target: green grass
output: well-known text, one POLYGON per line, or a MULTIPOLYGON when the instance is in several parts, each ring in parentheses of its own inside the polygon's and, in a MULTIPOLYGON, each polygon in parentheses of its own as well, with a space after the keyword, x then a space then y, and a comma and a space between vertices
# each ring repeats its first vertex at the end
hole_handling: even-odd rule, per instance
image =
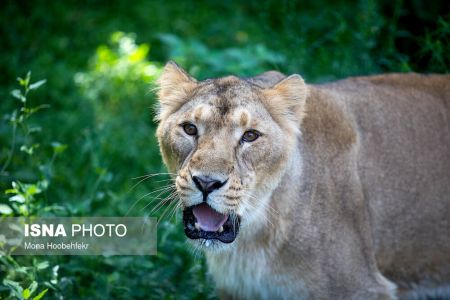
MULTIPOLYGON (((305 3, 294 1, 132 1, 8 1, 2 2, 0 12, 0 68, 2 72, 0 79, 0 169, 9 158, 13 130, 12 113, 23 105, 9 93, 19 87, 16 78, 32 70, 31 83, 46 78, 46 84, 26 95, 28 107, 50 106, 29 116, 26 121, 30 133, 18 126, 13 154, 5 171, 0 174, 0 210, 2 214, 23 215, 27 212, 34 215, 124 216, 138 200, 129 215, 140 216, 151 214, 151 197, 141 197, 164 185, 165 175, 146 180, 134 188, 134 178, 145 174, 166 172, 161 162, 155 135, 156 124, 152 120, 155 97, 151 90, 163 64, 169 59, 174 59, 199 79, 233 73, 244 77, 271 69, 300 74, 309 82, 319 82, 351 76, 384 72, 448 72, 450 67, 450 19, 447 1, 385 1, 363 0, 353 2, 324 0, 305 3), (4 194, 15 181, 40 188, 25 204, 10 202, 11 194, 4 194)), ((15 283, 25 291, 36 280, 37 286, 33 296, 48 288, 43 299, 195 299, 214 298, 213 284, 206 274, 205 260, 200 255, 194 256, 186 243, 179 223, 174 218, 161 223, 158 232, 158 255, 150 257, 0 257, 0 298, 14 298, 15 283)), ((151 215, 160 216, 163 209, 151 215)))

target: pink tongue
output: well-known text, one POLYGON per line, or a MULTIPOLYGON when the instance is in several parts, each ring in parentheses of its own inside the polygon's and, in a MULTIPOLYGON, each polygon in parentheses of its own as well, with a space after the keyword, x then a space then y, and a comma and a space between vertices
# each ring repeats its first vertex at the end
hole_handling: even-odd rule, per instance
POLYGON ((193 208, 193 213, 197 220, 202 230, 212 232, 218 231, 221 226, 226 222, 228 216, 220 213, 211 208, 210 206, 205 203, 201 203, 203 204, 198 205, 193 208))

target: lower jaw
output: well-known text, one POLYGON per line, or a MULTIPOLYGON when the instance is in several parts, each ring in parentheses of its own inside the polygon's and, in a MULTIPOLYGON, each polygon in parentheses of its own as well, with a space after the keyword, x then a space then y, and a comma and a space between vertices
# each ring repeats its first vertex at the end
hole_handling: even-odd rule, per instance
POLYGON ((233 243, 224 243, 219 241, 215 239, 191 239, 191 242, 195 243, 198 246, 206 248, 204 249, 208 249, 212 250, 215 249, 222 248, 228 245, 230 245, 233 243))
POLYGON ((211 241, 224 243, 226 244, 234 242, 234 241, 236 237, 237 233, 236 234, 230 233, 232 234, 222 235, 218 234, 215 232, 211 232, 199 231, 199 233, 193 233, 188 230, 185 229, 185 233, 187 237, 194 240, 198 240, 211 241))

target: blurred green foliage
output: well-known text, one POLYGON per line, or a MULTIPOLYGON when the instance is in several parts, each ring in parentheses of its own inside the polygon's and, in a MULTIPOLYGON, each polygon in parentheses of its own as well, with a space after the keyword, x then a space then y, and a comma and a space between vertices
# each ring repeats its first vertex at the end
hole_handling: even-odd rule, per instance
POLYGON ((269 50, 264 44, 247 45, 241 48, 226 48, 218 50, 208 48, 205 44, 196 39, 192 39, 184 40, 172 34, 160 34, 159 38, 168 50, 168 56, 186 69, 192 76, 202 79, 213 77, 223 76, 231 74, 239 74, 242 76, 248 76, 264 72, 268 69, 272 69, 285 63, 286 59, 282 54, 269 50))
MULTIPOLYGON (((300 73, 309 82, 319 82, 351 76, 387 72, 450 72, 450 17, 448 1, 389 1, 385 0, 331 1, 189 1, 138 0, 131 3, 117 0, 51 1, 24 1, 4 0, 0 6, 0 70, 0 116, 0 215, 81 215, 85 216, 162 215, 167 207, 155 207, 171 190, 159 190, 171 183, 161 162, 155 135, 156 125, 153 121, 154 83, 166 61, 172 58, 200 79, 232 73, 247 77, 273 68, 286 73, 300 73), (17 82, 15 78, 26 73, 33 70, 33 78, 47 78, 47 83, 32 81, 28 75, 17 82), (134 179, 144 174, 161 174, 153 177, 134 179)), ((205 261, 200 253, 191 253, 177 219, 165 217, 159 226, 158 255, 150 257, 20 257, 0 256, 0 297, 32 299, 47 288, 44 299, 195 299, 216 298, 211 280, 207 275, 205 261)))

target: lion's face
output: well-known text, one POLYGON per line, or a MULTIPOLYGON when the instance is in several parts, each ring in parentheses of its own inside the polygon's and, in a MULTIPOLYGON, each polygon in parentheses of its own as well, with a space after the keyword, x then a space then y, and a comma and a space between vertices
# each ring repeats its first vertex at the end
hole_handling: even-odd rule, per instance
POLYGON ((161 121, 158 130, 158 136, 164 160, 170 171, 176 174, 176 187, 183 209, 183 219, 186 235, 206 246, 213 245, 217 247, 235 240, 240 228, 264 222, 268 216, 267 199, 281 178, 296 140, 298 124, 293 111, 282 112, 279 107, 275 110, 269 106, 270 100, 279 100, 274 89, 264 89, 236 77, 229 77, 201 82, 197 82, 173 65, 168 65, 160 81, 161 121), (170 104, 164 101, 170 98, 164 84, 165 75, 176 79, 177 84, 171 88, 181 88, 180 80, 185 80, 182 92, 175 95, 184 99, 172 99, 170 104))

